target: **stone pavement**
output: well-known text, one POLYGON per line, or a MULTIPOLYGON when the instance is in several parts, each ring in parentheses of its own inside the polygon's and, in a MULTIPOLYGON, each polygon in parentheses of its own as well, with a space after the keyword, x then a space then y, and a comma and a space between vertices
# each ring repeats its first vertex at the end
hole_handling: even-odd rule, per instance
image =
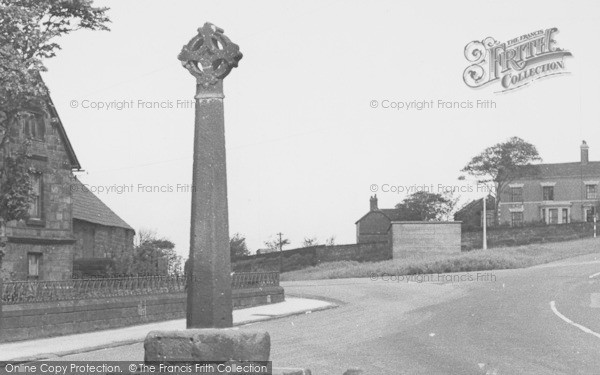
MULTIPOLYGON (((0 361, 17 361, 49 359, 63 356, 125 345, 143 341, 150 330, 181 330, 186 329, 186 319, 175 320, 101 331, 49 338, 23 341, 0 344, 0 361)), ((334 303, 311 299, 286 297, 284 302, 236 310, 232 313, 235 326, 310 312, 336 307, 334 303)))

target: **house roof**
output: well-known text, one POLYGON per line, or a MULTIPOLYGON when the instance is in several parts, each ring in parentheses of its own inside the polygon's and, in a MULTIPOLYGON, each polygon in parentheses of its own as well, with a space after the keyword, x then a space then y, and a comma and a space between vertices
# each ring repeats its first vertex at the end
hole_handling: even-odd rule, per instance
POLYGON ((558 163, 529 165, 518 168, 518 174, 524 178, 545 178, 568 177, 596 177, 600 176, 600 161, 591 161, 584 164, 580 162, 558 163))
POLYGON ((400 210, 398 209, 380 209, 381 212, 392 221, 401 221, 402 219, 402 215, 400 210))
POLYGON ((398 221, 402 220, 400 210, 398 209, 379 209, 375 210, 372 210, 368 212, 355 222, 355 224, 356 224, 362 220, 367 216, 372 213, 380 213, 387 217, 390 221, 398 221))
MULTIPOLYGON (((456 215, 461 215, 469 212, 472 210, 477 211, 481 211, 483 207, 482 203, 482 199, 475 199, 468 202, 459 209, 454 215, 456 218, 456 215)), ((495 199, 492 195, 488 195, 487 199, 486 204, 488 210, 493 210, 495 205, 495 199)))
POLYGON ((74 178, 71 187, 73 202, 73 219, 76 219, 106 226, 116 227, 135 230, 116 214, 85 186, 76 178, 74 178))

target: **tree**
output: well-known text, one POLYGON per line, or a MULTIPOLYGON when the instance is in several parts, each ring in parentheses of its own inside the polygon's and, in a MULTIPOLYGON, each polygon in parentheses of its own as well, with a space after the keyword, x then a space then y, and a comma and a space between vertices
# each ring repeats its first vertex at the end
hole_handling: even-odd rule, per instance
POLYGON ((283 246, 288 245, 291 243, 289 239, 281 237, 284 235, 282 233, 278 233, 277 236, 279 236, 275 239, 270 241, 265 241, 264 243, 267 248, 273 250, 279 251, 283 250, 283 246))
POLYGON ((531 163, 542 161, 535 146, 518 137, 513 137, 505 141, 487 148, 478 155, 472 158, 471 160, 461 171, 466 173, 476 178, 478 183, 487 185, 491 183, 494 185, 494 189, 490 189, 495 197, 496 218, 499 212, 498 210, 501 199, 500 193, 513 181, 525 174, 532 175, 539 173, 538 167, 531 163))
POLYGON ((133 254, 126 254, 116 259, 114 273, 121 275, 172 275, 181 273, 182 258, 175 252, 175 244, 169 240, 165 238, 158 237, 155 231, 146 229, 140 229, 137 234, 133 254))
MULTIPOLYGON (((2 197, 0 204, 0 243, 3 248, 6 244, 5 225, 7 221, 25 219, 32 194, 29 178, 30 169, 26 159, 27 144, 19 143, 15 134, 20 134, 19 129, 15 129, 20 123, 19 119, 24 111, 33 109, 45 111, 47 107, 48 90, 41 78, 40 72, 46 71, 43 60, 54 57, 60 48, 54 39, 80 29, 99 30, 108 30, 106 24, 110 21, 106 15, 108 8, 93 7, 93 0, 0 0, 0 98, 0 181, 2 197)), ((0 262, 3 255, 0 248, 0 262)))
POLYGON ((302 247, 307 247, 318 246, 319 244, 319 242, 317 238, 315 237, 305 237, 303 241, 302 247))
POLYGON ((246 244, 246 238, 239 233, 235 233, 230 239, 230 255, 232 260, 242 256, 246 256, 251 255, 249 251, 246 244))
POLYGON ((424 191, 419 191, 410 195, 395 207, 400 211, 401 220, 406 221, 437 221, 448 220, 450 215, 456 204, 457 200, 453 198, 450 194, 444 194, 432 193, 424 191))
POLYGON ((332 236, 326 239, 325 244, 327 246, 334 246, 335 244, 335 235, 332 235, 332 236))
POLYGON ((55 39, 81 29, 96 30, 109 30, 106 24, 110 22, 106 14, 109 8, 93 7, 93 0, 0 0, 0 39, 2 43, 0 47, 0 107, 6 113, 8 118, 28 104, 40 105, 42 100, 47 96, 48 90, 39 77, 39 72, 46 71, 43 60, 54 57, 60 48, 55 39))

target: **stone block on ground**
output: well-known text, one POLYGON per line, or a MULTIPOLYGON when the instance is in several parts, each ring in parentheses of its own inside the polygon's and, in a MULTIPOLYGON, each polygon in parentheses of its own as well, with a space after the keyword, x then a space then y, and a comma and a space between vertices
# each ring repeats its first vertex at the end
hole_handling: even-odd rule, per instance
POLYGON ((153 331, 148 334, 144 343, 146 362, 202 361, 268 361, 270 356, 270 337, 268 332, 260 330, 241 330, 232 328, 224 329, 192 329, 177 331, 153 331))

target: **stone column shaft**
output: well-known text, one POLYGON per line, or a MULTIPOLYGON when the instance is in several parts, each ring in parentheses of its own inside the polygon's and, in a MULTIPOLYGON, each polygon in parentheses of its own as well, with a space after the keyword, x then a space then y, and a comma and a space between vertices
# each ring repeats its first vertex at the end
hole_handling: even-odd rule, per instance
POLYGON ((187 313, 187 328, 224 328, 233 326, 232 311, 232 294, 228 215, 226 161, 223 97, 223 80, 236 65, 242 57, 238 46, 232 42, 223 34, 223 30, 207 22, 182 50, 178 57, 182 64, 196 79, 195 130, 194 143, 193 178, 189 264, 188 268, 187 313))
POLYGON ((190 242, 191 281, 188 292, 187 328, 220 328, 232 326, 232 307, 231 274, 228 223, 227 183, 222 80, 209 91, 199 88, 195 108, 196 112, 194 146, 192 206, 190 242))

